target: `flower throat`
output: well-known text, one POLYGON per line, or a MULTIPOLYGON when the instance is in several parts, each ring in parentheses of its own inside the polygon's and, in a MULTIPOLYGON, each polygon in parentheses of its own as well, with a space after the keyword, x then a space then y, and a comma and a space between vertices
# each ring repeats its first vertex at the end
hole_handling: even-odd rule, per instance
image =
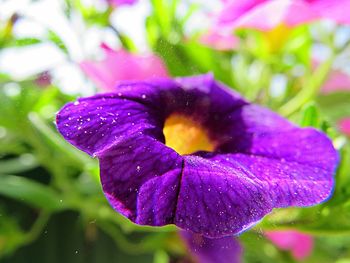
POLYGON ((179 114, 171 114, 165 121, 163 131, 165 138, 165 144, 169 147, 173 149, 181 155, 190 154, 197 151, 212 151, 215 149, 215 145, 209 138, 207 133, 203 127, 199 124, 195 122, 191 119, 183 115, 179 114))

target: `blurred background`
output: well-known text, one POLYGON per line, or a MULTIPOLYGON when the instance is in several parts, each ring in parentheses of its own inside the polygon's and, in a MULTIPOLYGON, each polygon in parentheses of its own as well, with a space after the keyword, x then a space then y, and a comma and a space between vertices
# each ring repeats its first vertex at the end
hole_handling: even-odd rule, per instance
POLYGON ((98 162, 69 145, 55 130, 55 113, 66 103, 80 97, 108 91, 119 81, 164 76, 177 77, 212 72, 216 78, 239 92, 251 101, 271 108, 300 126, 312 126, 328 133, 342 157, 336 176, 336 185, 333 197, 326 203, 310 208, 277 209, 252 229, 237 237, 243 250, 242 262, 325 262, 350 263, 350 44, 350 1, 291 0, 240 1, 218 0, 207 1, 181 0, 0 0, 0 262, 8 263, 53 262, 155 262, 197 262, 175 226, 157 228, 137 226, 112 210, 104 197, 99 180, 98 162))

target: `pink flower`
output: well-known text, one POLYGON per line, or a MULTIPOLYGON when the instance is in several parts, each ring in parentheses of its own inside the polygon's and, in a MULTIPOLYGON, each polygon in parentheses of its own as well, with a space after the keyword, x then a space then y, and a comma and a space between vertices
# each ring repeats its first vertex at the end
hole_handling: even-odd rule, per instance
POLYGON ((80 63, 80 66, 85 73, 103 90, 112 90, 118 82, 126 80, 141 80, 156 77, 167 77, 168 75, 166 68, 162 60, 158 57, 154 55, 138 55, 132 54, 124 50, 118 50, 116 51, 112 49, 105 44, 101 44, 101 48, 105 51, 105 58, 101 61, 84 61, 80 63))
POLYGON ((292 254, 293 257, 297 260, 303 260, 311 254, 313 247, 313 238, 309 235, 305 234, 295 231, 270 231, 265 233, 266 237, 279 248, 283 250, 289 250, 292 254))
POLYGON ((129 5, 135 4, 138 1, 136 0, 107 0, 108 3, 113 6, 129 5))
POLYGON ((350 137, 350 117, 345 118, 341 119, 338 123, 339 130, 344 134, 350 137))
POLYGON ((350 24, 350 18, 344 10, 350 10, 350 1, 346 0, 269 0, 232 0, 230 1, 225 1, 223 9, 218 17, 218 26, 228 26, 232 28, 254 28, 264 31, 268 31, 282 24, 292 28, 299 25, 322 19, 330 19, 342 24, 350 24))
POLYGON ((322 18, 332 20, 339 24, 350 24, 350 17, 348 11, 349 9, 350 11, 350 1, 348 0, 305 0, 305 1, 310 3, 313 7, 315 10, 319 12, 322 18))
POLYGON ((46 87, 50 85, 51 85, 52 80, 52 76, 51 75, 48 71, 44 71, 44 72, 39 73, 35 80, 34 79, 35 84, 39 86, 40 87, 46 87))
POLYGON ((224 50, 231 50, 237 48, 239 41, 240 40, 231 33, 226 34, 224 33, 212 32, 208 32, 200 38, 200 42, 203 44, 207 46, 213 47, 214 49, 226 51, 224 50))
POLYGON ((323 93, 329 93, 337 91, 350 91, 350 75, 340 70, 333 70, 329 75, 327 79, 321 89, 322 94, 323 93))

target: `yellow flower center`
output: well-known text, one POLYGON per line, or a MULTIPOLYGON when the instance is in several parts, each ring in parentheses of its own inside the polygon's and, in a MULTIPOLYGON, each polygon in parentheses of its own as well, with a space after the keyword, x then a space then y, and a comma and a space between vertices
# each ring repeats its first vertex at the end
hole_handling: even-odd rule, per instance
POLYGON ((215 149, 215 145, 209 138, 207 133, 200 124, 185 116, 180 114, 171 114, 166 120, 164 126, 163 131, 165 138, 165 142, 167 146, 173 149, 181 155, 190 154, 197 151, 212 151, 215 149))
POLYGON ((276 52, 282 48, 285 43, 288 39, 292 31, 292 29, 284 24, 282 23, 281 23, 271 30, 265 33, 265 36, 271 52, 276 52))

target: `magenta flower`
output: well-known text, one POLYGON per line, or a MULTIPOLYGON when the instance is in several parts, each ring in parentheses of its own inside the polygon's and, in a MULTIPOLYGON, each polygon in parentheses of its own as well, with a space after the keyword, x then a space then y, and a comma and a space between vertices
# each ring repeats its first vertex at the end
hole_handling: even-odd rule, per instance
POLYGON ((57 126, 59 131, 67 141, 89 154, 99 158, 102 187, 107 198, 114 209, 137 224, 157 226, 174 224, 183 229, 209 237, 217 238, 240 233, 255 224, 274 208, 292 206, 308 206, 317 204, 329 198, 333 188, 333 176, 338 160, 338 155, 331 142, 323 133, 312 128, 300 128, 267 109, 248 102, 238 94, 213 79, 212 74, 193 77, 130 82, 119 85, 115 92, 108 93, 80 99, 63 107, 57 116, 57 126))
POLYGON ((345 118, 341 119, 338 123, 339 130, 344 134, 350 137, 350 117, 345 118))
POLYGON ((318 12, 319 12, 320 16, 325 19, 332 20, 339 24, 343 24, 350 25, 350 16, 349 16, 347 11, 344 10, 350 10, 350 1, 346 0, 304 0, 308 2, 309 2, 312 7, 318 12))
POLYGON ((231 50, 236 48, 237 47, 239 43, 239 39, 236 37, 231 33, 230 33, 209 32, 203 35, 200 39, 201 43, 207 46, 213 47, 214 49, 221 50, 231 50))
POLYGON ((350 75, 342 71, 338 70, 335 70, 331 71, 327 79, 323 85, 321 89, 322 94, 323 93, 330 93, 338 91, 350 91, 350 75))
POLYGON ((193 234, 187 231, 182 231, 180 235, 184 240, 187 245, 189 252, 191 257, 195 263, 237 263, 241 262, 242 251, 243 252, 242 248, 237 240, 230 236, 216 239, 211 239, 197 234, 193 234))
POLYGON ((346 0, 341 0, 337 1, 331 0, 242 0, 240 1, 232 0, 230 1, 226 1, 222 10, 218 17, 218 22, 220 26, 228 26, 232 28, 254 28, 264 31, 268 31, 282 25, 290 28, 317 20, 324 19, 330 19, 343 24, 343 23, 350 24, 350 19, 344 10, 350 9, 350 2, 346 0))
POLYGON ((35 80, 34 83, 40 87, 46 87, 52 84, 52 77, 50 73, 51 72, 46 71, 39 73, 35 80))
POLYGON ((105 53, 105 59, 102 61, 84 61, 79 64, 83 70, 100 88, 107 91, 114 89, 118 82, 129 80, 141 80, 153 77, 167 77, 168 75, 165 65, 160 58, 154 55, 146 55, 144 56, 131 54, 124 50, 115 51, 105 44, 101 45, 105 53))
POLYGON ((118 7, 118 6, 125 5, 132 5, 136 3, 138 1, 136 0, 107 0, 107 1, 110 5, 118 7))
POLYGON ((268 239, 273 243, 279 248, 283 250, 287 250, 291 252, 293 257, 297 260, 302 260, 306 258, 311 254, 313 247, 313 238, 309 235, 305 234, 295 231, 271 231, 265 233, 268 239))
POLYGON ((267 0, 253 1, 250 0, 246 1, 243 0, 242 3, 236 4, 242 1, 231 1, 224 8, 219 17, 219 23, 222 25, 226 25, 235 28, 255 28, 264 31, 268 31, 275 28, 280 25, 283 25, 293 27, 303 23, 311 22, 319 17, 310 6, 302 1, 294 0, 285 0, 271 1, 267 0), (245 8, 240 7, 245 3, 246 4, 245 8), (231 11, 235 15, 230 16, 231 11))

